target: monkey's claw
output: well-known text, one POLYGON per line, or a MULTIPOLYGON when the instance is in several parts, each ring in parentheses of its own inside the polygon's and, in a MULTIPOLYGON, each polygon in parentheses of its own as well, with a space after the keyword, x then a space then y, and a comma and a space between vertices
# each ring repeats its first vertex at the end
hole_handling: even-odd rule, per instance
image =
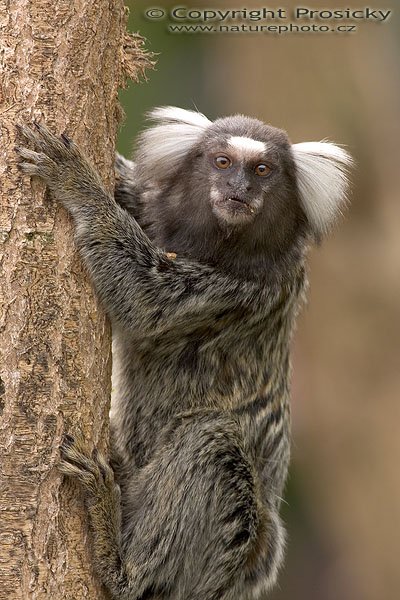
POLYGON ((63 440, 62 444, 61 449, 64 447, 68 447, 75 443, 75 439, 72 435, 68 434, 65 434, 63 440))
POLYGON ((60 472, 67 476, 76 478, 84 488, 85 492, 85 497, 93 500, 97 500, 103 496, 105 488, 115 488, 114 473, 105 457, 95 449, 91 453, 81 438, 76 440, 72 436, 66 435, 60 449, 61 460, 58 467, 60 472))
POLYGON ((59 137, 55 135, 45 126, 35 121, 33 123, 34 130, 24 125, 17 124, 17 129, 20 135, 26 139, 37 150, 43 152, 51 158, 57 159, 65 155, 65 149, 70 148, 73 144, 72 140, 63 134, 59 137))

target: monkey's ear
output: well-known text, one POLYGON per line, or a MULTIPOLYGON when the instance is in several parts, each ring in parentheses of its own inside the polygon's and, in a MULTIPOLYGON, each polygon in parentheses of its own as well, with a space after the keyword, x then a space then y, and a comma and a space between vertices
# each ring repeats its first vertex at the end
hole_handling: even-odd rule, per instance
POLYGON ((157 123, 143 132, 138 139, 137 151, 135 157, 142 179, 160 182, 168 178, 179 169, 182 161, 190 150, 200 139, 207 128, 212 123, 203 114, 175 107, 159 107, 148 113, 147 117, 157 123))
POLYGON ((353 163, 351 156, 341 148, 329 142, 307 142, 292 145, 292 149, 296 166, 298 187, 302 204, 306 214, 315 234, 319 238, 327 232, 341 212, 346 203, 349 185, 348 172, 353 163))

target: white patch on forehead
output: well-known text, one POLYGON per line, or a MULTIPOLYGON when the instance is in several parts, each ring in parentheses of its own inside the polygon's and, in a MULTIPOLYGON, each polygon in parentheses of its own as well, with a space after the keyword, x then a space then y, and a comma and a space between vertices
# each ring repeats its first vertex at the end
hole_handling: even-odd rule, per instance
POLYGON ((265 153, 266 147, 264 143, 260 141, 247 137, 243 136, 233 136, 228 139, 228 144, 236 150, 245 158, 254 158, 255 155, 259 155, 265 153))

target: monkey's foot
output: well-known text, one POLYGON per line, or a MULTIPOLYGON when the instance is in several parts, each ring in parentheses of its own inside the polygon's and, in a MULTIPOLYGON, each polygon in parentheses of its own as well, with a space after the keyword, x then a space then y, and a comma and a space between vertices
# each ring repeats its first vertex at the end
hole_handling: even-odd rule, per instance
POLYGON ((76 440, 70 436, 66 436, 60 449, 61 459, 58 467, 61 473, 67 476, 75 478, 79 481, 84 491, 85 499, 89 504, 96 504, 111 496, 113 502, 119 502, 120 497, 119 486, 115 483, 113 470, 104 456, 95 449, 91 453, 88 449, 82 439, 76 440))
POLYGON ((126 579, 121 568, 121 520, 120 491, 119 487, 114 481, 114 473, 105 457, 95 450, 90 453, 81 438, 76 441, 67 435, 61 447, 61 460, 59 467, 60 472, 78 480, 82 488, 85 503, 89 517, 89 528, 94 539, 93 550, 93 560, 95 569, 103 582, 112 591, 115 598, 127 598, 117 593, 126 586, 126 579))

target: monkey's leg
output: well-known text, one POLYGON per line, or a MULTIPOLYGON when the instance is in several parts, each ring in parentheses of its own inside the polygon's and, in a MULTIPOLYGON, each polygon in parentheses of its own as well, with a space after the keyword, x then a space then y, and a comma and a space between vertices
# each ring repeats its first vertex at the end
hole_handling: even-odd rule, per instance
POLYGON ((115 600, 158 600, 158 596, 153 594, 153 585, 154 575, 151 568, 146 565, 135 564, 126 559, 122 541, 121 506, 121 495, 119 486, 115 482, 113 470, 105 458, 95 450, 90 453, 81 439, 75 440, 68 436, 61 448, 61 461, 58 468, 64 475, 74 478, 80 483, 83 493, 84 502, 89 515, 89 527, 93 538, 92 551, 93 564, 95 571, 102 582, 109 590, 115 600))
POLYGON ((98 573, 102 573, 102 577, 112 590, 124 587, 125 576, 121 566, 121 519, 120 490, 114 479, 114 472, 104 457, 95 450, 90 453, 81 439, 76 441, 68 435, 61 448, 61 461, 58 468, 63 474, 78 479, 84 491, 84 500, 91 522, 91 529, 93 536, 93 553, 94 565, 98 573))
POLYGON ((238 600, 256 598, 252 591, 261 588, 266 589, 275 577, 279 540, 276 524, 263 506, 258 494, 255 476, 241 446, 240 434, 230 419, 213 414, 184 420, 169 433, 149 464, 131 476, 122 499, 122 527, 118 494, 114 490, 113 478, 102 457, 91 457, 78 445, 67 445, 63 452, 62 472, 77 477, 82 485, 94 539, 93 558, 97 573, 116 599, 123 600, 157 599, 182 600, 238 600))
POLYGON ((214 411, 203 411, 179 417, 160 436, 160 445, 150 463, 133 476, 126 487, 123 518, 123 537, 124 559, 130 564, 150 566, 153 576, 150 588, 156 597, 173 600, 254 600, 273 585, 283 553, 282 527, 275 507, 265 499, 257 473, 245 452, 242 430, 238 423, 228 415, 214 411))
MULTIPOLYGON (((89 525, 93 539, 92 550, 93 566, 102 583, 107 586, 113 597, 118 600, 158 600, 160 588, 155 586, 158 573, 159 560, 141 560, 139 551, 136 564, 131 556, 137 541, 129 539, 127 550, 122 542, 121 503, 119 486, 115 483, 113 470, 103 456, 95 451, 90 453, 81 440, 76 441, 68 437, 61 448, 61 461, 58 469, 66 476, 75 478, 81 485, 85 504, 89 517, 89 525)), ((131 507, 127 506, 127 519, 141 519, 141 514, 131 514, 131 507)), ((146 536, 137 540, 138 547, 142 548, 146 543, 146 536)), ((147 546, 146 555, 151 551, 151 546, 147 546)))

